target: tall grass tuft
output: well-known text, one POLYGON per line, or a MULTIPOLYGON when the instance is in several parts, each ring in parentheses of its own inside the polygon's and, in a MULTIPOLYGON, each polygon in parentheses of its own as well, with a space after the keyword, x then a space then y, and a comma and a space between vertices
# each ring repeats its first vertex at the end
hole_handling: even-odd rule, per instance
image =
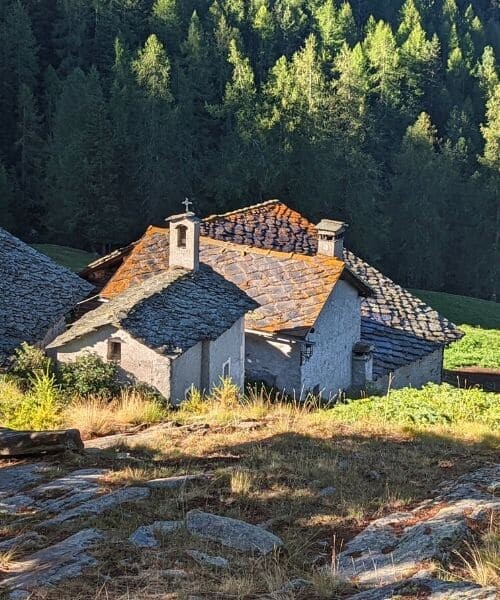
POLYGON ((500 590, 500 521, 495 521, 493 516, 488 530, 479 541, 466 544, 465 552, 461 553, 457 553, 463 564, 465 572, 464 580, 471 580, 481 586, 493 586, 500 590))
POLYGON ((57 428, 61 423, 62 398, 60 389, 56 382, 55 377, 48 368, 44 371, 37 371, 29 380, 30 389, 21 397, 19 403, 10 411, 5 424, 9 427, 16 429, 32 429, 36 430, 57 428))

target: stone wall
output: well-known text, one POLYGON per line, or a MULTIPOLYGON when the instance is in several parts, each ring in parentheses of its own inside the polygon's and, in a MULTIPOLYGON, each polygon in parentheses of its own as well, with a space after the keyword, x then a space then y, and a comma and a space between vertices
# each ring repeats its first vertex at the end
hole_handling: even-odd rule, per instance
MULTIPOLYGON (((418 388, 430 382, 437 383, 441 383, 442 375, 443 347, 421 359, 399 368, 392 373, 391 389, 398 389, 410 386, 414 388, 418 388)), ((389 374, 379 378, 370 385, 370 388, 379 393, 386 393, 389 385, 389 374)))
POLYGON ((63 362, 75 361, 76 357, 88 352, 94 352, 106 362, 108 355, 108 343, 109 339, 121 341, 121 359, 119 369, 119 377, 126 382, 135 380, 147 383, 153 387, 166 398, 170 398, 170 359, 150 349, 133 338, 125 331, 112 326, 107 326, 80 338, 71 341, 61 348, 49 348, 48 353, 57 360, 63 362))
POLYGON ((86 352, 93 352, 100 356, 104 361, 108 360, 108 340, 121 341, 121 357, 119 369, 120 379, 125 382, 140 381, 152 386, 161 394, 175 404, 182 402, 191 386, 207 391, 219 383, 223 372, 223 365, 229 358, 231 363, 231 379, 243 389, 245 372, 244 365, 244 322, 243 317, 214 341, 200 342, 182 354, 173 359, 158 353, 137 341, 125 331, 111 326, 104 327, 87 335, 68 343, 62 348, 49 348, 49 354, 56 360, 63 362, 72 362, 78 356, 86 352), (205 381, 201 373, 205 374, 205 381))
POLYGON ((202 342, 198 342, 197 344, 189 349, 181 355, 177 356, 172 362, 172 372, 171 387, 169 396, 172 404, 180 404, 186 397, 186 393, 193 385, 197 390, 202 388, 201 374, 202 370, 201 364, 202 358, 202 342))
POLYGON ((208 342, 208 351, 209 363, 207 373, 209 382, 205 381, 203 387, 209 389, 214 386, 218 385, 223 374, 223 365, 229 358, 231 379, 242 389, 244 388, 245 370, 245 345, 244 318, 241 318, 229 329, 220 336, 216 340, 208 342))
POLYGON ((300 349, 298 344, 288 340, 256 333, 246 332, 246 374, 248 379, 263 381, 267 384, 287 393, 299 396, 301 392, 300 369, 300 349))
POLYGON ((304 390, 318 389, 323 398, 328 399, 351 385, 352 373, 352 353, 354 344, 360 339, 361 318, 360 313, 360 298, 356 289, 346 282, 341 280, 335 286, 329 298, 314 325, 314 332, 308 334, 307 341, 314 342, 311 358, 305 361, 301 368, 301 383, 304 390))

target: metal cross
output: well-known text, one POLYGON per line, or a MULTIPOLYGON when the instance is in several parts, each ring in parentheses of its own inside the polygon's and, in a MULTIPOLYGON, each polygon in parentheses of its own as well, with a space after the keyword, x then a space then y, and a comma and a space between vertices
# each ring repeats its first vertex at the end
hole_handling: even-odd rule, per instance
POLYGON ((193 204, 193 202, 192 202, 186 197, 184 201, 181 203, 185 205, 186 213, 189 212, 189 205, 193 204))

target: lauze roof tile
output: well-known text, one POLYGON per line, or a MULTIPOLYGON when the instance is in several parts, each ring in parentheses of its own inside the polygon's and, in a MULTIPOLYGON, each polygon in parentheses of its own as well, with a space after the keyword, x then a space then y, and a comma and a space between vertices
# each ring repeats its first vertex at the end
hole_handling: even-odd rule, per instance
POLYGON ((11 352, 23 341, 34 343, 42 341, 49 329, 70 312, 78 302, 83 301, 93 288, 89 283, 26 244, 6 231, 0 228, 0 364, 5 361, 11 352))

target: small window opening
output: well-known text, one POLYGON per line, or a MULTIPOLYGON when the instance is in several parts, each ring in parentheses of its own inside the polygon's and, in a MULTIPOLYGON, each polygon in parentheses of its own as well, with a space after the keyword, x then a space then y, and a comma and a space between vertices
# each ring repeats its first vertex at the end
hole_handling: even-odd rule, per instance
POLYGON ((177 229, 177 247, 180 248, 186 248, 187 232, 187 227, 183 225, 178 225, 176 229, 177 229))
POLYGON ((108 361, 116 363, 120 363, 121 359, 121 342, 117 341, 110 340, 108 343, 108 361))
POLYGON ((231 360, 229 357, 228 360, 223 364, 222 369, 222 377, 225 379, 230 377, 231 375, 231 360))
POLYGON ((302 344, 300 350, 300 361, 301 365, 305 364, 312 356, 314 347, 312 343, 307 343, 302 344))

